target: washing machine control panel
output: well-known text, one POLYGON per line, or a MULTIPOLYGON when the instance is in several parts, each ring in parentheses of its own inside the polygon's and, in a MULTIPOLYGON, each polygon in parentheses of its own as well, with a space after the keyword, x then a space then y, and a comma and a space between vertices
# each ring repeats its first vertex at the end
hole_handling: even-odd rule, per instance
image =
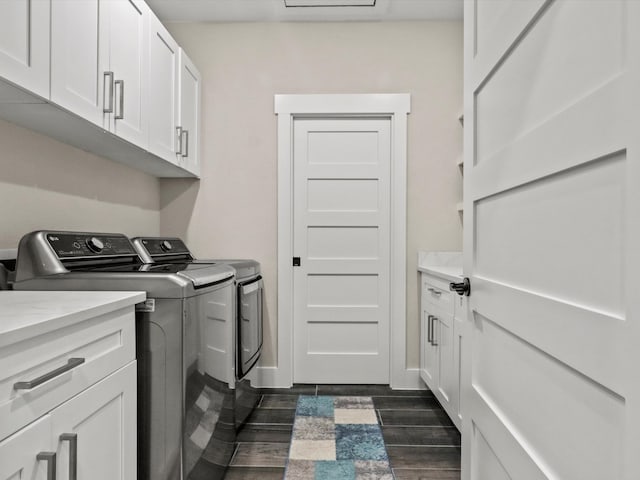
POLYGON ((90 233, 86 234, 60 232, 56 233, 50 232, 46 237, 49 244, 59 258, 110 256, 135 255, 135 250, 126 236, 115 234, 94 234, 90 233))
POLYGON ((141 241, 142 245, 151 256, 172 254, 181 255, 190 254, 190 253, 185 244, 178 238, 143 238, 141 241))

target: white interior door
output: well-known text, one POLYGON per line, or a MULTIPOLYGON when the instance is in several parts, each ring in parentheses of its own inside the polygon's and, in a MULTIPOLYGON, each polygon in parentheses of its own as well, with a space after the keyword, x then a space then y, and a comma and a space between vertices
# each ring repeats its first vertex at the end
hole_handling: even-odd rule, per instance
POLYGON ((293 169, 294 184, 293 231, 293 252, 300 260, 300 266, 294 268, 294 381, 301 383, 389 383, 389 360, 390 168, 390 118, 296 118, 294 122, 293 169))
POLYGON ((468 320, 471 350, 463 392, 463 479, 592 479, 640 479, 639 404, 640 309, 637 274, 639 266, 640 170, 638 122, 640 73, 640 3, 634 0, 554 1, 465 1, 465 273, 472 278, 468 320))

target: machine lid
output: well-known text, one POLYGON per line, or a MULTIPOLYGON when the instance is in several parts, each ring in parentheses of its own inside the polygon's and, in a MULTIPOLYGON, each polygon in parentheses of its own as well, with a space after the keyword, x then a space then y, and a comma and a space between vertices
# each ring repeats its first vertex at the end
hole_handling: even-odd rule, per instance
POLYGON ((209 264, 182 263, 164 263, 128 265, 108 265, 90 266, 74 268, 76 272, 126 273, 147 274, 176 274, 192 283, 196 287, 209 285, 233 278, 234 274, 233 269, 223 267, 225 266, 215 267, 209 264))

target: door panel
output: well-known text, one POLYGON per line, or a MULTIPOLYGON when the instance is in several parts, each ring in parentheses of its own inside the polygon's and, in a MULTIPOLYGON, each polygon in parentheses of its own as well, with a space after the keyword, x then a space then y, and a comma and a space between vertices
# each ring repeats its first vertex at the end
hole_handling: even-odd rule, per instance
POLYGON ((179 46, 154 14, 150 12, 149 61, 149 80, 148 84, 149 96, 149 151, 172 163, 177 163, 176 154, 176 129, 178 117, 178 66, 179 46))
POLYGON ((471 357, 463 370, 463 479, 509 478, 631 479, 640 476, 636 455, 625 453, 639 449, 638 436, 628 430, 640 413, 636 405, 638 390, 627 367, 639 360, 628 355, 638 350, 624 346, 640 339, 637 323, 638 303, 628 292, 639 287, 632 275, 640 259, 632 253, 638 237, 638 186, 628 182, 639 170, 637 132, 631 129, 639 72, 636 34, 640 21, 636 4, 626 1, 553 1, 543 2, 465 2, 465 24, 465 271, 472 283, 466 331, 471 341, 471 357))
POLYGON ((141 0, 110 0, 110 67, 115 76, 114 101, 114 114, 111 118, 111 130, 121 137, 143 148, 148 144, 146 109, 148 94, 146 87, 148 76, 148 6, 141 0))
POLYGON ((48 414, 44 416, 0 442, 0 480, 47 480, 47 461, 36 459, 37 455, 42 452, 51 452, 55 450, 55 445, 51 440, 51 418, 48 414))
POLYGON ((45 0, 3 0, 0 4, 0 76, 44 98, 49 99, 49 67, 50 63, 49 54, 49 32, 50 2, 45 0))
POLYGON ((136 476, 136 366, 134 361, 62 405, 52 412, 54 440, 58 445, 57 456, 57 478, 69 478, 69 461, 70 449, 69 442, 60 440, 59 435, 63 433, 77 434, 77 479, 114 480, 134 480, 136 476))
POLYGON ((109 71, 109 53, 108 36, 109 26, 108 7, 111 3, 101 0, 57 0, 51 4, 51 101, 106 129, 109 129, 108 114, 103 113, 103 108, 108 107, 109 99, 104 97, 106 81, 106 90, 107 98, 110 90, 109 81, 105 80, 104 73, 109 71))
POLYGON ((200 106, 201 84, 200 74, 193 63, 181 49, 179 59, 180 117, 178 125, 182 130, 183 134, 181 138, 180 147, 183 150, 178 159, 179 164, 184 168, 197 175, 200 173, 199 150, 198 150, 200 106))
POLYGON ((390 121, 386 119, 345 118, 341 119, 321 119, 295 119, 294 124, 294 252, 301 257, 301 267, 294 267, 294 381, 299 382, 366 383, 389 383, 389 295, 390 121))

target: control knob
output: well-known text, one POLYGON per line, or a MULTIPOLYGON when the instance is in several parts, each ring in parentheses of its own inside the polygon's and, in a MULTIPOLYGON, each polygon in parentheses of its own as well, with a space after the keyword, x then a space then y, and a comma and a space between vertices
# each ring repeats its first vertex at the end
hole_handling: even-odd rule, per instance
POLYGON ((167 252, 171 251, 173 247, 171 243, 167 240, 163 240, 165 241, 162 241, 160 246, 163 251, 167 252))
POLYGON ((87 247, 93 252, 96 253, 101 253, 104 248, 104 244, 99 238, 95 237, 91 237, 86 240, 87 247))

